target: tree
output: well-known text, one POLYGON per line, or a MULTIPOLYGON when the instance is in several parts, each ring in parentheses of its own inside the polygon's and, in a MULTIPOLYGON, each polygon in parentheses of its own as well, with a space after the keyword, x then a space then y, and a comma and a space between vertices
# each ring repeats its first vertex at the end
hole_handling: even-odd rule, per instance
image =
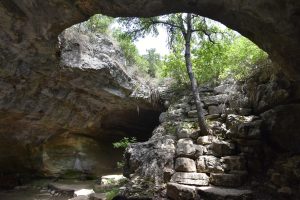
MULTIPOLYGON (((207 83, 218 82, 225 79, 241 80, 246 78, 252 74, 254 69, 256 70, 264 65, 268 62, 268 55, 253 43, 246 38, 236 33, 229 29, 223 29, 221 33, 213 36, 214 43, 212 43, 206 38, 201 39, 199 42, 193 42, 192 56, 193 70, 198 83, 207 83)), ((171 53, 165 57, 162 67, 158 69, 161 77, 175 77, 181 84, 185 84, 189 81, 188 77, 185 73, 185 69, 184 56, 180 54, 184 48, 182 44, 176 44, 171 53)))
POLYGON ((156 53, 156 49, 151 48, 153 49, 148 49, 146 50, 147 52, 143 57, 146 61, 147 66, 146 67, 150 76, 150 77, 154 78, 156 76, 156 72, 159 66, 162 64, 160 54, 156 53))
POLYGON ((98 14, 92 16, 89 20, 84 23, 83 23, 87 28, 89 30, 92 32, 97 33, 97 32, 99 33, 106 34, 109 29, 109 26, 113 23, 114 19, 110 17, 98 14))
POLYGON ((197 111, 198 123, 202 134, 205 135, 210 134, 207 126, 205 120, 197 83, 193 70, 192 66, 191 53, 192 40, 196 40, 206 35, 209 41, 213 42, 212 38, 212 34, 216 33, 216 30, 208 28, 205 18, 199 16, 194 14, 188 13, 184 14, 180 13, 181 14, 171 14, 166 16, 149 18, 129 18, 121 19, 120 21, 127 29, 126 33, 131 35, 135 38, 142 37, 148 33, 158 34, 158 26, 160 25, 166 28, 169 34, 169 44, 172 48, 173 41, 183 40, 184 44, 184 52, 185 64, 191 85, 192 91, 196 106, 197 111), (200 37, 193 37, 193 35, 196 31, 200 37))

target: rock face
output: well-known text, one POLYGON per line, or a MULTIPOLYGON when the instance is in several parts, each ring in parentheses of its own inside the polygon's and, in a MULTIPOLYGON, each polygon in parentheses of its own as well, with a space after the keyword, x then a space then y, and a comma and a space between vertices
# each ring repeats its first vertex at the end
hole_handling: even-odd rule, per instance
POLYGON ((269 139, 279 150, 295 152, 300 153, 300 136, 298 132, 298 124, 300 120, 300 104, 290 104, 288 105, 277 106, 273 109, 267 111, 262 114, 262 116, 264 119, 264 125, 266 129, 266 134, 269 139))
MULTIPOLYGON (((171 101, 167 111, 161 114, 160 119, 161 123, 153 133, 153 137, 158 142, 166 137, 171 137, 173 141, 172 150, 173 154, 167 154, 168 162, 160 152, 160 148, 151 149, 151 157, 146 153, 141 153, 140 164, 147 166, 147 174, 154 174, 159 170, 148 166, 160 166, 164 174, 160 176, 154 176, 157 184, 164 188, 163 183, 167 183, 166 194, 170 199, 181 199, 198 198, 207 200, 212 199, 224 199, 228 198, 237 199, 252 198, 253 190, 265 189, 277 195, 273 198, 293 198, 299 196, 299 171, 297 166, 300 162, 299 158, 297 128, 299 116, 297 100, 298 94, 295 86, 280 73, 275 74, 266 78, 263 74, 259 73, 242 83, 236 84, 225 83, 215 89, 200 88, 203 108, 208 111, 206 117, 208 125, 212 131, 212 135, 200 136, 196 118, 189 113, 196 112, 192 96, 188 93, 177 95, 178 99, 171 101), (221 113, 208 114, 211 105, 217 107, 222 106, 221 113), (281 99, 279 98, 275 101, 265 100, 277 98, 277 91, 284 91, 288 94, 281 99), (262 109, 256 109, 260 101, 270 102, 262 109), (156 165, 160 163, 170 163, 172 165, 156 165), (202 187, 210 184, 212 188, 202 187), (258 86, 254 86, 254 80, 258 86)), ((143 177, 139 170, 132 170, 132 177, 143 177)), ((129 149, 130 151, 147 152, 147 145, 142 143, 145 149, 129 149)))
POLYGON ((135 0, 101 1, 92 0, 71 2, 64 0, 44 2, 38 0, 22 1, 12 1, 6 0, 1 2, 0 6, 1 12, 1 24, 0 22, 1 37, 0 48, 2 53, 1 62, 5 68, 22 68, 23 64, 35 65, 36 67, 43 68, 45 62, 53 62, 56 50, 55 44, 58 36, 64 29, 76 23, 86 20, 88 16, 98 13, 116 16, 150 16, 164 14, 174 12, 193 12, 217 20, 238 31, 255 42, 269 53, 274 61, 280 64, 291 77, 299 80, 300 75, 299 70, 299 51, 300 37, 299 14, 300 4, 298 0, 284 1, 261 0, 249 1, 242 0, 225 2, 217 0, 208 1, 202 0, 193 2, 181 1, 177 1, 171 4, 166 0, 147 0, 139 1, 135 0), (14 24, 13 28, 10 24, 14 24))
POLYGON ((55 176, 66 173, 71 175, 75 171, 100 174, 116 171, 116 162, 121 160, 121 152, 112 148, 112 143, 126 136, 130 137, 134 136, 141 140, 147 140, 158 120, 159 109, 154 107, 144 98, 136 98, 133 92, 139 83, 127 75, 124 63, 124 57, 118 47, 108 39, 101 35, 91 35, 73 27, 62 33, 60 37, 60 48, 61 64, 52 69, 34 69, 29 65, 22 65, 21 71, 15 71, 13 75, 6 74, 5 68, 1 70, 0 93, 0 156, 0 172, 12 173, 28 171, 38 172, 46 175, 55 176), (110 157, 114 153, 117 157, 110 157))

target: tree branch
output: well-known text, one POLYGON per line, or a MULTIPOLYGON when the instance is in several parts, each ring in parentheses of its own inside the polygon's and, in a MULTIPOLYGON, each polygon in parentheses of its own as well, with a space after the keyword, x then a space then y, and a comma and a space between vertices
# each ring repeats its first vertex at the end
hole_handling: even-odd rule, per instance
POLYGON ((181 29, 181 27, 177 25, 166 21, 156 20, 151 19, 151 23, 156 24, 162 24, 177 28, 181 29))

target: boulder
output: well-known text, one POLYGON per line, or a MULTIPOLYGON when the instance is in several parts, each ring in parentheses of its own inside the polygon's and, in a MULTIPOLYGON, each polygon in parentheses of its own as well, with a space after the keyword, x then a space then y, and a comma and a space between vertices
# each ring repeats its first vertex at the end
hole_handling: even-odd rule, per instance
POLYGON ((243 138, 250 139, 260 139, 261 137, 261 128, 262 120, 256 120, 254 121, 249 122, 245 123, 240 123, 242 124, 238 125, 238 129, 236 133, 236 135, 230 135, 233 137, 243 138))
POLYGON ((203 155, 205 156, 201 156, 197 159, 196 164, 197 168, 197 172, 202 173, 220 173, 224 172, 224 170, 221 162, 219 158, 213 156, 203 155))
POLYGON ((177 129, 177 135, 178 139, 187 138, 197 139, 197 138, 199 134, 197 130, 191 127, 187 127, 179 126, 177 129))
POLYGON ((196 195, 195 188, 194 186, 190 186, 178 184, 176 183, 168 183, 167 186, 167 196, 173 200, 189 200, 196 199, 196 195))
POLYGON ((235 90, 236 86, 236 85, 233 84, 235 83, 225 83, 227 84, 222 84, 214 88, 215 93, 219 94, 230 93, 235 90))
POLYGON ((186 139, 179 139, 177 143, 176 154, 177 156, 188 157, 193 157, 195 155, 196 151, 195 145, 194 145, 192 140, 190 139, 184 138, 186 139))
POLYGON ((124 168, 123 175, 129 178, 131 174, 134 174, 141 177, 148 178, 157 182, 158 183, 164 183, 164 168, 172 169, 174 165, 175 149, 175 138, 171 136, 168 135, 160 137, 155 137, 146 142, 131 144, 126 150, 124 154, 124 168))
MULTIPOLYGON (((190 118, 197 118, 198 117, 197 110, 190 110, 192 111, 188 111, 187 116, 190 118)), ((206 115, 209 113, 204 109, 203 110, 203 114, 206 115)))
POLYGON ((201 145, 197 145, 195 144, 194 146, 196 150, 196 152, 194 156, 194 158, 197 158, 202 155, 207 153, 207 151, 206 147, 201 145))
POLYGON ((76 197, 81 196, 84 196, 89 197, 90 195, 95 193, 93 189, 82 189, 74 191, 75 198, 76 197))
POLYGON ((228 103, 229 97, 227 94, 218 94, 220 95, 209 96, 203 97, 202 100, 203 101, 205 106, 217 105, 226 103, 227 101, 228 103))
POLYGON ((216 156, 219 157, 231 155, 233 154, 235 149, 235 145, 232 143, 225 141, 216 141, 211 144, 210 144, 208 148, 209 152, 207 153, 211 153, 211 154, 216 156))
POLYGON ((208 112, 210 115, 217 114, 221 114, 221 110, 220 110, 219 106, 209 106, 208 108, 208 112))
POLYGON ((195 161, 189 158, 177 158, 175 164, 175 170, 178 172, 196 172, 196 166, 195 161))
POLYGON ((203 186, 208 185, 209 181, 209 176, 208 176, 204 173, 191 173, 181 172, 177 172, 172 176, 171 181, 176 183, 188 185, 203 186))
POLYGON ((217 140, 219 139, 215 136, 211 135, 206 135, 208 136, 202 136, 198 137, 197 142, 197 144, 204 145, 208 145, 212 143, 213 142, 219 141, 217 140))

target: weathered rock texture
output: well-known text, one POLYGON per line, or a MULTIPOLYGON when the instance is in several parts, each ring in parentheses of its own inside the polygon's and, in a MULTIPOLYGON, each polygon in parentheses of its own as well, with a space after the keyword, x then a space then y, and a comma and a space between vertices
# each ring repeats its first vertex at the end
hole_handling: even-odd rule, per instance
MULTIPOLYGON (((199 130, 197 124, 197 118, 191 114, 195 109, 193 98, 189 93, 176 94, 178 99, 172 101, 167 111, 160 115, 160 124, 152 136, 158 143, 168 137, 172 138, 175 145, 170 148, 174 154, 170 154, 166 157, 162 156, 160 148, 151 149, 151 155, 156 155, 151 158, 150 153, 146 156, 142 153, 138 154, 137 152, 147 152, 147 146, 143 143, 135 145, 146 149, 137 148, 132 145, 127 151, 127 166, 134 166, 130 157, 136 157, 136 154, 140 155, 138 159, 143 165, 138 168, 143 171, 132 168, 130 177, 145 177, 159 185, 167 182, 166 193, 172 199, 184 199, 199 192, 201 199, 225 199, 232 195, 237 199, 241 199, 253 193, 255 199, 261 199, 259 190, 267 190, 266 195, 271 195, 273 199, 282 198, 295 198, 299 196, 299 171, 298 166, 300 162, 299 155, 299 146, 300 142, 297 129, 299 118, 299 104, 294 100, 298 98, 296 87, 279 72, 265 78, 264 69, 241 84, 225 83, 215 88, 204 87, 200 89, 200 93, 204 110, 208 110, 206 117, 209 126, 214 134, 207 136, 199 136, 199 130), (209 110, 212 105, 216 107, 222 107, 220 113, 209 114, 209 110), (241 186, 254 190, 233 190, 223 188, 239 188, 241 186), (202 187, 209 184, 215 186, 210 189, 202 187), (263 105, 261 102, 266 102, 263 107, 258 108, 257 105, 263 105), (186 197, 180 196, 184 194, 188 195, 186 197), (154 173, 160 170, 160 174, 154 173), (163 163, 158 165, 155 163, 163 163)), ((167 152, 168 145, 163 145, 165 151, 167 152)))
POLYGON ((258 44, 261 48, 265 49, 278 64, 285 69, 284 71, 292 77, 299 80, 300 76, 299 68, 300 60, 300 49, 299 51, 300 41, 299 15, 300 3, 296 0, 283 1, 263 0, 241 0, 235 1, 205 0, 189 1, 149 0, 121 0, 113 1, 107 0, 101 1, 93 0, 81 1, 79 0, 70 2, 65 0, 51 1, 34 0, 24 1, 26 0, 17 1, 3 0, 0 4, 1 15, 0 24, 0 35, 1 40, 0 47, 2 54, 0 58, 2 67, 16 68, 25 64, 36 65, 40 68, 47 62, 52 62, 55 60, 57 36, 66 28, 74 24, 85 20, 90 16, 96 13, 101 13, 116 16, 150 16, 175 12, 193 12, 217 20, 238 31, 258 44))
POLYGON ((0 173, 14 173, 27 171, 40 172, 45 175, 55 176, 66 173, 72 175, 74 171, 99 174, 116 171, 116 162, 121 160, 121 152, 112 148, 112 142, 119 140, 125 136, 130 137, 134 136, 141 140, 146 140, 158 121, 159 109, 152 106, 147 100, 146 93, 143 98, 137 98, 136 95, 143 96, 143 94, 137 94, 137 88, 142 85, 127 75, 124 63, 124 57, 119 49, 112 41, 101 35, 92 35, 88 33, 83 34, 79 29, 73 27, 63 32, 59 38, 60 52, 60 65, 50 67, 47 63, 40 69, 24 63, 17 68, 1 68, 0 93, 0 173))

